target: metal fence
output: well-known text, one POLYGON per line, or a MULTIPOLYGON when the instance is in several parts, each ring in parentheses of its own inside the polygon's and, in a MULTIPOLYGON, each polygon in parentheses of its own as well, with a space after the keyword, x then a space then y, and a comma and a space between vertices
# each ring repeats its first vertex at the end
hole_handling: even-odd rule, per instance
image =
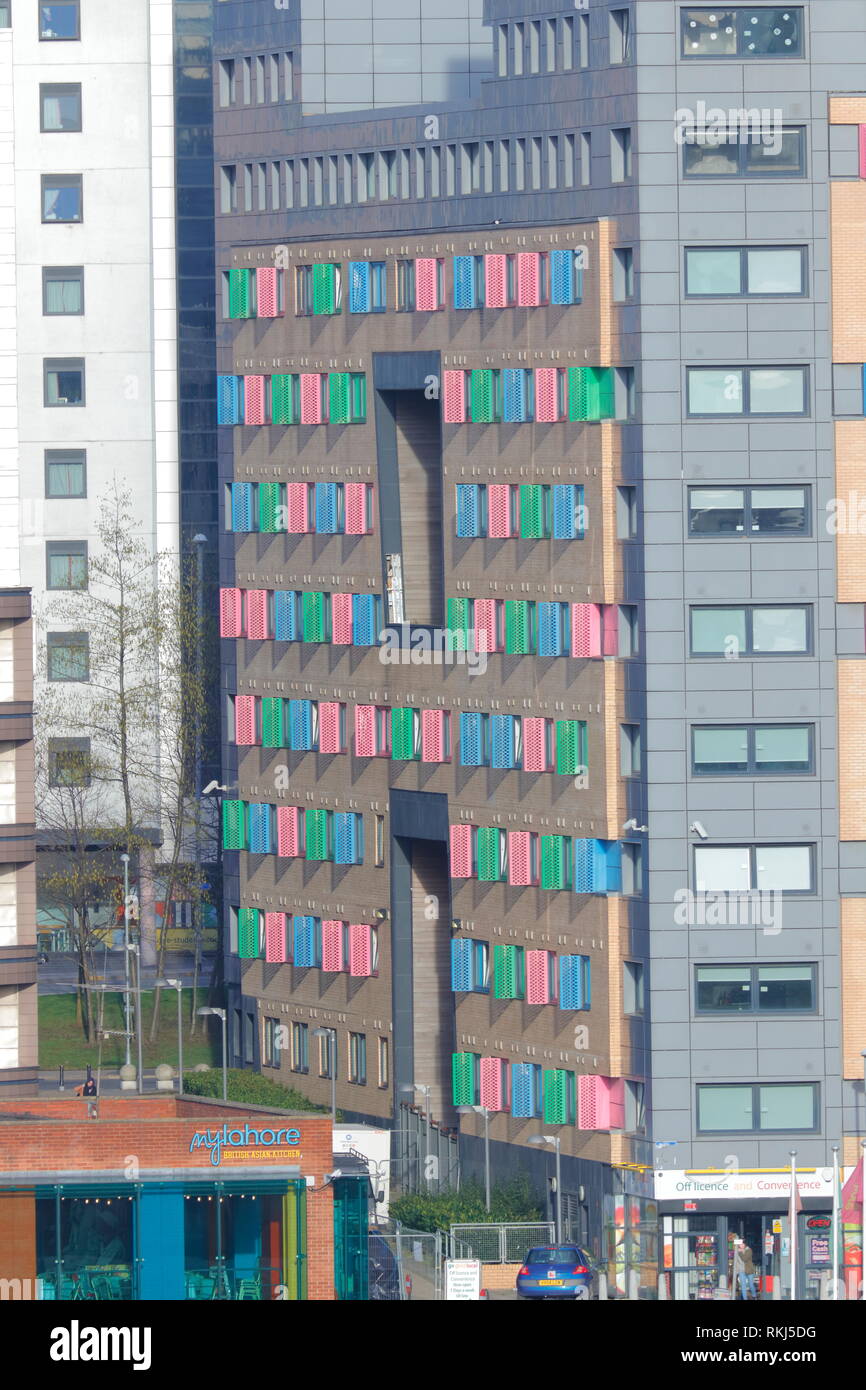
POLYGON ((458 1141, 456 1135, 442 1130, 434 1123, 428 1124, 423 1115, 402 1105, 399 1112, 399 1126, 394 1132, 394 1145, 395 1185, 401 1192, 428 1192, 433 1195, 460 1188, 458 1141))
POLYGON ((434 1301, 443 1298, 443 1272, 445 1241, 443 1233, 416 1232, 389 1222, 370 1232, 370 1299, 396 1301, 434 1301))
POLYGON ((541 1222, 528 1224, 517 1223, 459 1224, 450 1227, 450 1249, 452 1258, 473 1258, 490 1264, 521 1263, 532 1246, 552 1243, 555 1239, 554 1224, 541 1222))

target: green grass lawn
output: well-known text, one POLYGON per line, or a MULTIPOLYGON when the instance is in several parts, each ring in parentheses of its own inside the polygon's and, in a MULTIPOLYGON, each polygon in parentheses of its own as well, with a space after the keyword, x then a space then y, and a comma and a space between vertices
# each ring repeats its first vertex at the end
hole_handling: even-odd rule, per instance
MULTIPOLYGON (((88 1045, 83 1038, 81 1024, 76 1018, 76 994, 42 996, 39 1000, 39 1066, 44 1069, 56 1068, 61 1063, 69 1069, 96 1066, 100 1059, 100 1040, 88 1045)), ((162 991, 159 1031, 154 1045, 149 1042, 153 992, 142 994, 143 1067, 147 1070, 161 1063, 177 1066, 177 994, 173 989, 162 991)), ((220 1065, 219 1020, 198 1018, 196 1035, 192 1039, 188 1033, 192 990, 183 990, 184 1072, 200 1063, 220 1065)), ((123 993, 109 992, 95 1000, 96 1005, 104 998, 103 1027, 111 1030, 124 1028, 123 993)), ((110 1070, 119 1066, 125 1061, 125 1039, 120 1036, 101 1039, 101 1066, 110 1070)), ((134 1037, 131 1041, 133 1063, 136 1057, 136 1041, 134 1037)), ((205 992, 200 990, 198 997, 200 1006, 206 1002, 205 992)), ((135 1027, 134 996, 132 1000, 132 1023, 135 1027)))

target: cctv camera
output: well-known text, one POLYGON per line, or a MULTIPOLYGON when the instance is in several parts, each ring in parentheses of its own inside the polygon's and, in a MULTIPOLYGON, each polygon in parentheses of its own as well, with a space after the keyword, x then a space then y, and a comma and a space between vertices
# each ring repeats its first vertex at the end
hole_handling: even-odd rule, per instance
POLYGON ((704 841, 709 838, 708 833, 703 825, 700 821, 694 821, 690 826, 690 831, 704 841))

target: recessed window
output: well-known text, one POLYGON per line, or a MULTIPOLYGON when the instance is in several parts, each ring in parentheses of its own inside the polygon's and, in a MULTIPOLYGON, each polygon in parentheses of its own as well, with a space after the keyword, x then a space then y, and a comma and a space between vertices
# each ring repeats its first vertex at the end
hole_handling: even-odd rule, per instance
POLYGON ((728 6, 705 8, 685 7, 681 13, 682 37, 682 57, 687 58, 742 58, 798 57, 802 55, 803 11, 801 6, 758 6, 746 8, 732 8, 728 6))
POLYGON ((54 222, 77 223, 83 221, 83 192, 81 175, 46 174, 41 176, 42 202, 42 221, 46 223, 54 222))
POLYGON ((318 1047, 318 1073, 321 1078, 331 1079, 331 1071, 332 1059, 335 1049, 335 1040, 334 1035, 330 1033, 320 1034, 317 1039, 318 1047))
POLYGON ((751 125, 717 130, 688 127, 684 130, 683 153, 683 172, 686 177, 727 178, 805 177, 805 127, 780 128, 770 125, 763 127, 759 124, 760 113, 756 108, 751 125))
POLYGON ((84 311, 84 267, 43 267, 43 314, 48 315, 81 315, 84 311))
POLYGON ((11 27, 11 9, 10 0, 0 0, 0 29, 11 27))
POLYGON ((67 499, 86 498, 86 450, 46 450, 45 457, 46 498, 67 499))
POLYGON ((366 1035, 361 1033, 350 1033, 348 1039, 348 1078, 351 1084, 366 1085, 367 1077, 366 1035))
POLYGON ((809 775, 813 770, 813 725, 774 725, 695 726, 692 731, 692 769, 695 776, 760 775, 809 775))
POLYGON ((642 963, 633 961, 623 961, 623 1012, 627 1015, 643 1014, 645 1006, 644 967, 642 963))
POLYGON ((689 488, 689 536, 706 537, 760 536, 778 534, 786 536, 804 536, 810 533, 809 489, 805 487, 788 488, 772 486, 765 488, 689 488))
POLYGON ((808 411, 807 369, 803 367, 703 368, 687 368, 687 412, 690 417, 803 415, 808 411))
POLYGON ((641 729, 639 724, 621 724, 620 728, 621 742, 621 776, 626 777, 635 777, 640 775, 642 762, 641 751, 641 729))
POLYGON ((634 296, 634 280, 633 251, 631 247, 614 248, 612 265, 614 300, 618 302, 626 301, 634 296))
POLYGON ((807 292, 806 247, 751 247, 687 248, 685 253, 686 293, 688 297, 763 297, 802 296, 807 292))
POLYGON ((309 1072, 309 1029, 307 1024, 297 1023, 292 1023, 292 1045, 291 1068, 293 1072, 304 1073, 309 1072))
POLYGON ((610 11, 609 22, 609 57, 611 65, 627 63, 631 60, 631 15, 629 9, 619 9, 610 11))
POLYGON ((53 738, 48 740, 48 762, 49 786, 56 788, 87 788, 91 782, 90 738, 53 738))
POLYGON ((40 41, 70 41, 80 39, 80 0, 53 0, 53 3, 43 3, 39 5, 40 41))
POLYGON ((719 1014, 792 1013, 814 1013, 816 1006, 816 966, 812 964, 757 964, 700 966, 696 968, 695 1006, 697 1012, 719 1014))
POLYGON ((265 1015, 263 1022, 262 1066, 278 1069, 281 1063, 280 1039, 281 1035, 279 1020, 265 1015))
POLYGON ((818 1105, 819 1089, 816 1083, 777 1084, 701 1085, 697 1087, 697 1128, 699 1133, 814 1133, 818 1128, 818 1105))
POLYGON ((617 486, 616 504, 617 540, 633 540, 637 535, 638 527, 637 489, 633 484, 617 486))
POLYGON ((378 1042, 378 1068, 379 1086, 384 1089, 388 1087, 390 1083, 390 1068, 389 1039, 385 1037, 379 1037, 378 1042))
POLYGON ((815 863, 814 846, 807 844, 784 845, 696 846, 694 850, 695 891, 702 893, 774 892, 788 894, 813 894, 815 890, 815 863))
POLYGON ((86 590, 88 582, 88 549, 86 541, 58 541, 46 543, 46 583, 48 589, 59 590, 86 590))
POLYGON ((40 102, 41 124, 40 128, 42 132, 77 132, 82 130, 81 84, 40 84, 40 102))
POLYGON ((632 133, 630 128, 619 128, 611 131, 611 181, 615 183, 624 181, 632 177, 632 133))
POLYGON ((773 655, 808 654, 811 650, 811 605, 787 606, 779 605, 747 605, 735 607, 692 607, 691 612, 691 656, 727 656, 732 660, 737 655, 773 655))
POLYGON ((85 405, 85 365, 83 359, 46 359, 44 363, 44 403, 46 407, 80 407, 85 405))
POLYGON ((89 681, 89 635, 85 632, 48 632, 47 637, 47 672, 49 681, 89 681))
POLYGON ((415 309, 415 265, 414 260, 397 260, 397 311, 410 311, 415 309))

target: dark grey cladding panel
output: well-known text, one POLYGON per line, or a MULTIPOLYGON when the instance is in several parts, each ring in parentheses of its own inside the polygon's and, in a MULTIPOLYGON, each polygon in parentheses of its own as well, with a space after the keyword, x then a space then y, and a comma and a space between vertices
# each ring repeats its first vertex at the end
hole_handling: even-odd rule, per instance
POLYGON ((415 353, 373 353, 374 386, 378 390, 425 390, 427 377, 438 377, 440 370, 440 354, 436 352, 419 352, 415 353))
POLYGON ((441 841, 448 841, 448 798, 445 794, 412 792, 392 789, 390 795, 390 828, 394 837, 441 841))

